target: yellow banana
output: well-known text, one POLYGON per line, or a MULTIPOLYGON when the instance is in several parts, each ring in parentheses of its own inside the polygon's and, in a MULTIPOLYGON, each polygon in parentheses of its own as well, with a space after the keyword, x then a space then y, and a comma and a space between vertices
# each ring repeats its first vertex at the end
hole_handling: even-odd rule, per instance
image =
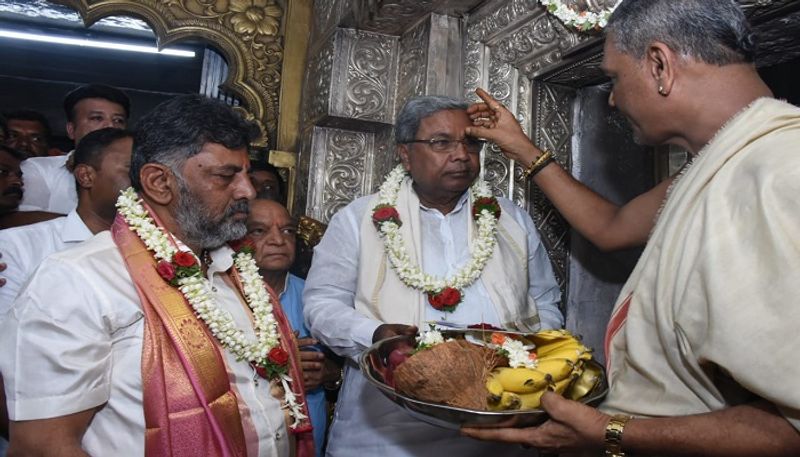
POLYGON ((575 361, 567 358, 557 358, 553 357, 551 358, 545 358, 539 359, 535 370, 550 375, 553 382, 557 382, 565 378, 571 374, 575 366, 575 361))
POLYGON ((489 393, 488 398, 489 403, 499 403, 503 392, 503 386, 498 380, 493 377, 489 377, 489 378, 486 382, 486 388, 489 393))
POLYGON ((503 390, 518 393, 532 393, 545 387, 547 383, 546 377, 546 373, 527 368, 514 368, 502 367, 494 370, 491 376, 495 379, 502 385, 503 390))
POLYGON ((490 409, 496 411, 519 409, 521 403, 520 398, 517 394, 511 392, 507 392, 503 391, 501 395, 500 401, 495 404, 490 404, 490 409))
POLYGON ((569 376, 559 381, 550 384, 545 388, 532 393, 518 395, 520 402, 520 409, 523 410, 536 409, 541 407, 541 398, 546 391, 552 391, 559 394, 563 393, 574 379, 574 376, 569 376))

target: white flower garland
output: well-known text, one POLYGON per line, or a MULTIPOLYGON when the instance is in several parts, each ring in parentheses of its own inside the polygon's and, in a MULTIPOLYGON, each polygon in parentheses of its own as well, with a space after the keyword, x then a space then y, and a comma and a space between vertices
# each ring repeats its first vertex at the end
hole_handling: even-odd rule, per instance
POLYGON ((621 1, 619 0, 615 3, 613 7, 605 9, 599 12, 584 11, 580 12, 566 5, 560 0, 539 0, 539 2, 547 8, 548 12, 554 15, 566 25, 582 31, 588 31, 594 29, 601 29, 606 26, 609 18, 621 1))
MULTIPOLYGON (((270 297, 265 288, 255 261, 249 253, 239 252, 234 256, 234 265, 240 276, 247 304, 253 312, 256 341, 249 341, 242 330, 237 328, 229 312, 218 307, 213 296, 211 283, 202 275, 178 278, 178 288, 197 315, 207 326, 219 343, 234 355, 237 361, 245 361, 260 366, 264 365, 268 360, 268 352, 280 344, 280 338, 277 322, 274 317, 270 297)), ((170 262, 178 249, 161 227, 157 226, 143 205, 138 195, 131 187, 122 192, 117 201, 118 212, 154 255, 155 259, 170 262)), ((288 383, 292 381, 290 377, 284 374, 279 377, 286 394, 284 408, 288 408, 294 419, 293 428, 308 417, 302 413, 302 403, 297 403, 295 396, 288 383)), ((199 260, 195 254, 199 266, 199 260)))
MULTIPOLYGON (((469 246, 473 258, 452 277, 442 279, 423 272, 419 265, 412 262, 406 249, 406 245, 397 223, 390 221, 381 222, 379 231, 384 238, 385 251, 393 268, 403 283, 409 287, 428 293, 437 293, 448 287, 454 288, 460 291, 478 279, 491 256, 497 241, 495 236, 498 219, 488 211, 484 210, 477 217, 477 235, 469 246)), ((402 165, 398 166, 390 172, 386 180, 379 188, 378 206, 383 205, 395 207, 401 185, 407 174, 402 165)), ((479 178, 470 188, 473 200, 492 197, 488 185, 479 178)))

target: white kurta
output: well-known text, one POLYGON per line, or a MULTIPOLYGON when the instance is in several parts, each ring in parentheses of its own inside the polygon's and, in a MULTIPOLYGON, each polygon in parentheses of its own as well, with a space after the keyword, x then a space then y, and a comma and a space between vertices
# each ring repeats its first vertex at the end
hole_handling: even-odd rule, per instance
MULTIPOLYGON (((354 309, 354 298, 358 276, 359 230, 370 199, 365 197, 350 204, 334 216, 320 244, 316 247, 304 294, 306 323, 314 336, 340 354, 350 357, 330 432, 327 455, 337 457, 368 455, 423 457, 500 455, 504 456, 529 455, 533 452, 516 446, 480 442, 460 436, 458 431, 429 425, 411 416, 386 398, 366 381, 354 363, 358 355, 371 344, 372 335, 380 322, 366 317, 354 309)), ((421 209, 422 249, 422 266, 425 271, 440 276, 450 276, 465 263, 470 255, 467 246, 467 226, 471 211, 464 197, 454 210, 446 216, 435 210, 421 209)), ((560 294, 544 247, 529 216, 507 200, 503 200, 503 217, 512 217, 527 231, 530 294, 536 301, 544 328, 557 328, 563 325, 562 315, 558 309, 560 294)), ((453 313, 444 313, 428 307, 426 318, 430 320, 446 319, 451 322, 465 324, 484 322, 499 325, 501 319, 480 279, 464 290, 464 300, 453 313)))
POLYGON ((11 306, 18 293, 42 261, 51 254, 66 249, 90 238, 92 234, 74 209, 67 216, 29 225, 2 230, 0 230, 0 252, 2 256, 1 261, 7 263, 7 268, 0 275, 6 279, 6 284, 0 288, 0 316, 6 312, 11 306))
POLYGON ((73 210, 77 207, 77 190, 74 176, 67 168, 66 163, 74 151, 66 155, 47 157, 35 157, 27 159, 21 162, 24 187, 23 198, 20 204, 20 211, 44 211, 62 214, 66 214, 73 210))
MULTIPOLYGON (((144 454, 144 418, 142 406, 141 356, 144 321, 139 298, 120 254, 109 232, 104 231, 80 246, 53 255, 44 261, 19 296, 12 309, 0 322, 0 346, 5 349, 0 360, 11 420, 31 420, 57 417, 102 406, 90 424, 83 439, 83 447, 90 455, 101 456, 123 455, 135 456, 144 454)), ((245 435, 249 455, 289 456, 289 441, 280 402, 271 396, 268 382, 254 383, 254 372, 246 362, 237 362, 230 352, 221 349, 233 389, 237 396, 242 420, 252 423, 258 437, 245 435)), ((232 264, 232 251, 225 247, 212 252, 213 262, 207 274, 215 288, 218 305, 232 314, 235 324, 253 339, 252 325, 238 292, 223 281, 223 274, 232 264)))

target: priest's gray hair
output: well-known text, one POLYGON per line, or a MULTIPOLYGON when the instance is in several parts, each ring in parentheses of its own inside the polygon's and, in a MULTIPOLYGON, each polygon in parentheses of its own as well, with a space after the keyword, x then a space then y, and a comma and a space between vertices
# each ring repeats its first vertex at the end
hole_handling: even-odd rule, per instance
POLYGON ((624 0, 616 9, 610 18, 606 30, 606 35, 611 38, 616 49, 637 59, 642 59, 648 47, 654 42, 662 42, 678 53, 714 65, 723 65, 747 62, 753 62, 756 51, 756 43, 753 33, 741 8, 735 0, 624 0))
POLYGON ((427 96, 413 97, 406 102, 398 115, 395 127, 395 139, 396 143, 400 144, 414 140, 420 124, 421 120, 440 111, 447 110, 465 110, 469 107, 469 103, 463 100, 445 96, 433 96, 427 96))

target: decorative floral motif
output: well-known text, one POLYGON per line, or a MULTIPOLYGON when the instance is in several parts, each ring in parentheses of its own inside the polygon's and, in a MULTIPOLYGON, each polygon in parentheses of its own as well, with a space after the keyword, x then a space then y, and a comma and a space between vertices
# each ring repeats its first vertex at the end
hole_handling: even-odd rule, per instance
POLYGON ((598 12, 584 11, 577 11, 571 7, 566 5, 562 0, 538 0, 541 4, 547 7, 548 12, 554 15, 566 25, 582 31, 599 30, 605 27, 609 18, 621 1, 617 1, 613 7, 598 12))
POLYGON ((473 204, 472 212, 477 224, 477 233, 470 245, 472 259, 453 276, 445 279, 438 278, 422 271, 420 267, 412 262, 399 229, 402 223, 395 207, 401 185, 407 174, 402 164, 393 169, 379 189, 378 203, 373 210, 373 221, 384 240, 384 249, 394 270, 402 282, 407 286, 421 291, 427 294, 429 303, 438 310, 453 312, 463 299, 463 290, 479 278, 486 264, 491 257, 496 243, 497 218, 500 216, 499 205, 492 195, 487 184, 479 179, 471 186, 470 190, 473 202, 482 202, 480 209, 473 204), (491 207, 496 204, 496 210, 491 207))
POLYGON ((122 192, 117 201, 118 212, 153 254, 157 261, 156 269, 161 276, 179 289, 195 312, 196 316, 203 321, 219 343, 234 355, 237 361, 246 361, 252 365, 258 374, 267 378, 281 380, 285 393, 284 408, 288 408, 294 419, 293 428, 306 417, 302 412, 302 404, 298 404, 289 385, 292 381, 287 372, 288 355, 280 346, 280 337, 276 321, 273 315, 270 297, 265 288, 257 266, 251 254, 241 251, 234 255, 234 265, 241 279, 246 303, 253 312, 256 341, 251 341, 246 338, 243 331, 237 328, 230 313, 217 307, 210 282, 202 275, 199 259, 190 251, 182 251, 165 231, 157 225, 141 202, 139 196, 131 187, 122 192), (279 355, 275 350, 282 352, 285 357, 279 355))
POLYGON ((282 15, 282 9, 272 0, 231 0, 230 7, 230 11, 234 13, 231 18, 231 23, 237 33, 276 36, 279 30, 279 21, 282 15))

